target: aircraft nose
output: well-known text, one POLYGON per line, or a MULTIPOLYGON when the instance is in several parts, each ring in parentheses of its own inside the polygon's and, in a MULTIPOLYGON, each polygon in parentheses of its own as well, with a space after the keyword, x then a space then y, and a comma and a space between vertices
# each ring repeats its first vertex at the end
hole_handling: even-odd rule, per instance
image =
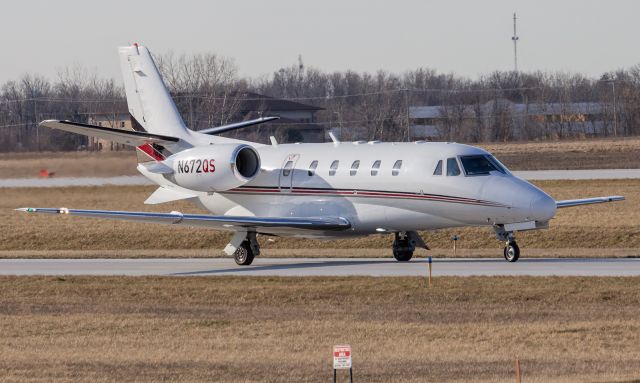
POLYGON ((536 191, 535 196, 531 199, 530 210, 532 217, 537 221, 547 221, 551 219, 555 216, 557 206, 555 200, 545 193, 541 191, 536 191))

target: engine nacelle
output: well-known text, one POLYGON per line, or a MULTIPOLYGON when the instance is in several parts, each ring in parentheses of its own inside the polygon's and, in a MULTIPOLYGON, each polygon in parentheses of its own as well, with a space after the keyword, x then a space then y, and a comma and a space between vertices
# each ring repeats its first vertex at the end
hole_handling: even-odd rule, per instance
POLYGON ((185 188, 204 192, 217 191, 225 191, 242 185, 250 181, 259 173, 261 164, 259 155, 255 148, 245 144, 219 144, 206 147, 198 147, 182 151, 168 158, 165 163, 173 169, 173 177, 176 184, 185 188))

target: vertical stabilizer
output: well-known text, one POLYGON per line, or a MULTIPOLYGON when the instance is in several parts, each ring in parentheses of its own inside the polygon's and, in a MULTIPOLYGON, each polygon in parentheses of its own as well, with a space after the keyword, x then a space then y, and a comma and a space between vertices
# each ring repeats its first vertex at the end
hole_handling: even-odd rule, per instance
POLYGON ((185 138, 189 135, 184 123, 166 87, 154 61, 147 47, 135 45, 119 48, 120 61, 129 111, 135 120, 133 125, 150 133, 180 138, 185 138))

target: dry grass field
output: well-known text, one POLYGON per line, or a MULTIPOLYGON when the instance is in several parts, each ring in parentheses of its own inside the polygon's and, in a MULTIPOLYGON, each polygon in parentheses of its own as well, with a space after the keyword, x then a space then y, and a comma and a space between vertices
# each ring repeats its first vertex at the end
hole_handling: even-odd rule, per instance
POLYGON ((627 138, 625 139, 597 139, 574 141, 556 141, 513 143, 502 143, 480 144, 480 146, 491 152, 512 170, 538 170, 561 169, 634 169, 640 167, 640 138, 627 138))
MULTIPOLYGON (((227 233, 203 229, 193 229, 72 217, 27 214, 13 211, 15 207, 38 206, 132 210, 197 212, 195 208, 185 203, 148 206, 142 204, 154 187, 112 187, 37 188, 31 189, 0 189, 0 257, 121 256, 218 256, 230 237, 227 233), (75 250, 70 253, 62 250, 75 250)), ((524 256, 630 256, 639 255, 640 240, 640 180, 601 181, 547 181, 536 183, 557 199, 617 194, 626 195, 627 202, 581 207, 560 210, 549 230, 519 233, 518 237, 524 256)), ((272 239, 261 237, 261 242, 266 256, 389 256, 392 237, 379 235, 370 237, 336 241, 316 241, 280 238, 272 239)), ((469 256, 501 255, 501 245, 495 238, 490 228, 469 228, 423 233, 427 243, 436 250, 428 253, 437 256, 451 254, 451 238, 454 233, 461 235, 458 255, 469 256)))
POLYGON ((437 278, 429 289, 422 278, 231 278, 19 277, 0 277, 0 381, 11 382, 213 381, 218 382, 326 382, 331 380, 331 349, 334 344, 352 344, 356 382, 513 382, 515 356, 521 359, 524 382, 640 382, 640 278, 437 278))
MULTIPOLYGON (((636 168, 640 167, 640 138, 625 138, 623 139, 594 139, 575 141, 553 141, 518 143, 492 143, 479 145, 495 154, 503 163, 513 170, 576 169, 589 169, 636 168)), ((56 177, 101 177, 127 175, 137 175, 135 154, 131 151, 123 152, 77 152, 55 153, 10 153, 0 154, 0 178, 37 178, 39 170, 45 168, 56 173, 56 177)))
POLYGON ((131 151, 121 152, 64 152, 54 153, 48 152, 36 153, 8 153, 0 154, 0 178, 38 178, 40 169, 46 169, 50 172, 55 172, 55 177, 106 177, 128 175, 139 175, 136 169, 137 162, 135 152, 131 151))

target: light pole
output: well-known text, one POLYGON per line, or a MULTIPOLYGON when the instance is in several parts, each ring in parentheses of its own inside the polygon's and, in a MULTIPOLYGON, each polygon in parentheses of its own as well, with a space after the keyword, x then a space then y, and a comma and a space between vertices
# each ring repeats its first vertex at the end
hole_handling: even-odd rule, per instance
POLYGON ((615 84, 615 80, 610 81, 612 85, 613 101, 613 107, 614 127, 614 136, 617 137, 618 124, 617 121, 617 112, 616 97, 615 84))
POLYGON ((518 71, 517 50, 517 43, 519 39, 517 35, 517 31, 516 26, 517 20, 516 13, 514 13, 513 16, 513 29, 514 33, 512 37, 512 39, 514 46, 514 69, 517 74, 518 71))
POLYGON ((614 130, 614 137, 617 137, 618 124, 617 119, 617 106, 616 95, 615 84, 616 80, 611 79, 613 80, 605 80, 604 82, 610 83, 612 85, 613 103, 613 110, 614 130))

